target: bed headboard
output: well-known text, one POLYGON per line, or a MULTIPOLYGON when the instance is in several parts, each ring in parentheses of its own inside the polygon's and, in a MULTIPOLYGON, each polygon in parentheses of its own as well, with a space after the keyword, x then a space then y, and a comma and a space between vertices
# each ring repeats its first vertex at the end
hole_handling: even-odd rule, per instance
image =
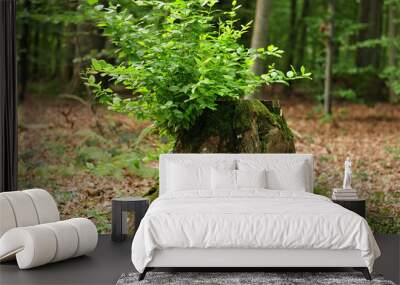
POLYGON ((305 171, 306 178, 309 182, 306 191, 313 193, 314 173, 314 169, 313 154, 162 154, 161 153, 159 163, 160 195, 164 194, 168 188, 166 187, 168 178, 167 171, 169 161, 185 161, 196 164, 203 165, 212 165, 218 161, 225 160, 223 161, 232 160, 232 162, 242 159, 247 159, 264 160, 272 162, 278 160, 282 160, 292 162, 304 161, 306 166, 305 171))

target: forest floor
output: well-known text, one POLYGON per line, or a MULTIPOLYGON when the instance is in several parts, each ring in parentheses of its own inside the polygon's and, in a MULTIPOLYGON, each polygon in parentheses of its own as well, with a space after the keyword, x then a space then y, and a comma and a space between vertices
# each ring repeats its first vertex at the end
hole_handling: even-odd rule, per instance
MULTIPOLYGON (((87 216, 95 222, 100 232, 110 232, 111 199, 118 196, 141 195, 157 185, 157 160, 159 153, 170 151, 171 143, 161 142, 157 135, 149 132, 148 123, 139 121, 124 115, 110 112, 100 106, 93 112, 88 106, 75 100, 53 99, 42 100, 32 99, 19 106, 19 189, 38 187, 50 191, 58 203, 62 218, 87 216)), ((359 190, 360 197, 368 198, 368 220, 375 231, 383 232, 400 233, 400 107, 387 104, 378 104, 373 106, 345 103, 335 105, 333 118, 324 118, 319 107, 313 103, 292 99, 280 101, 286 118, 296 137, 296 150, 300 153, 313 153, 316 158, 316 175, 315 192, 329 196, 332 188, 341 186, 344 160, 349 154, 353 161, 353 187, 359 190)))

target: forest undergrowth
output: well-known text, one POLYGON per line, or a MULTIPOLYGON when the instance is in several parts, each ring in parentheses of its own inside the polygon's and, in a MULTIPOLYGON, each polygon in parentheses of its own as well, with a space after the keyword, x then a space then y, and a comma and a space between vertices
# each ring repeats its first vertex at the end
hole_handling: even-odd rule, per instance
MULTIPOLYGON (((157 186, 157 159, 159 154, 170 151, 172 144, 165 139, 160 140, 158 134, 148 128, 149 124, 124 115, 111 112, 102 107, 96 108, 96 112, 76 101, 63 99, 31 99, 19 106, 19 189, 38 187, 48 190, 57 201, 62 218, 86 216, 93 220, 101 233, 110 233, 111 209, 111 198, 121 196, 140 195, 157 186)), ((313 102, 306 102, 293 98, 280 100, 284 114, 296 137, 296 149, 298 153, 312 153, 316 156, 315 171, 315 192, 329 196, 332 188, 341 186, 344 160, 348 154, 353 158, 353 187, 359 190, 360 196, 368 199, 368 221, 375 231, 390 233, 400 233, 400 107, 382 103, 372 106, 350 103, 335 104, 334 117, 327 118, 323 116, 321 108, 313 102)))

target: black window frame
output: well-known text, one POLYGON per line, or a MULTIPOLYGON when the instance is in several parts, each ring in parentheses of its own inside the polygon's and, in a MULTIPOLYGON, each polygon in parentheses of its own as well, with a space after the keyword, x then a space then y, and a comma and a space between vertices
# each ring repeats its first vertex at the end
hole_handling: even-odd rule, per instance
POLYGON ((0 0, 0 191, 17 191, 18 161, 18 150, 17 97, 17 78, 16 55, 16 0, 0 0))

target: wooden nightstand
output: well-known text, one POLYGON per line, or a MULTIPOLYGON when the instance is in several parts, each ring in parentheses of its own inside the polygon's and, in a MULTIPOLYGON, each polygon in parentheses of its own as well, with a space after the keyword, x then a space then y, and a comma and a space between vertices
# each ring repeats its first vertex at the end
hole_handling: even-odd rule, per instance
POLYGON ((338 204, 345 208, 354 212, 358 214, 364 218, 366 217, 366 200, 362 199, 357 199, 359 200, 332 200, 333 202, 338 204))
POLYGON ((133 212, 135 216, 135 231, 136 231, 149 206, 149 200, 145 198, 139 197, 125 197, 121 198, 112 198, 112 234, 111 236, 113 241, 122 241, 126 238, 127 232, 127 212, 133 212))

